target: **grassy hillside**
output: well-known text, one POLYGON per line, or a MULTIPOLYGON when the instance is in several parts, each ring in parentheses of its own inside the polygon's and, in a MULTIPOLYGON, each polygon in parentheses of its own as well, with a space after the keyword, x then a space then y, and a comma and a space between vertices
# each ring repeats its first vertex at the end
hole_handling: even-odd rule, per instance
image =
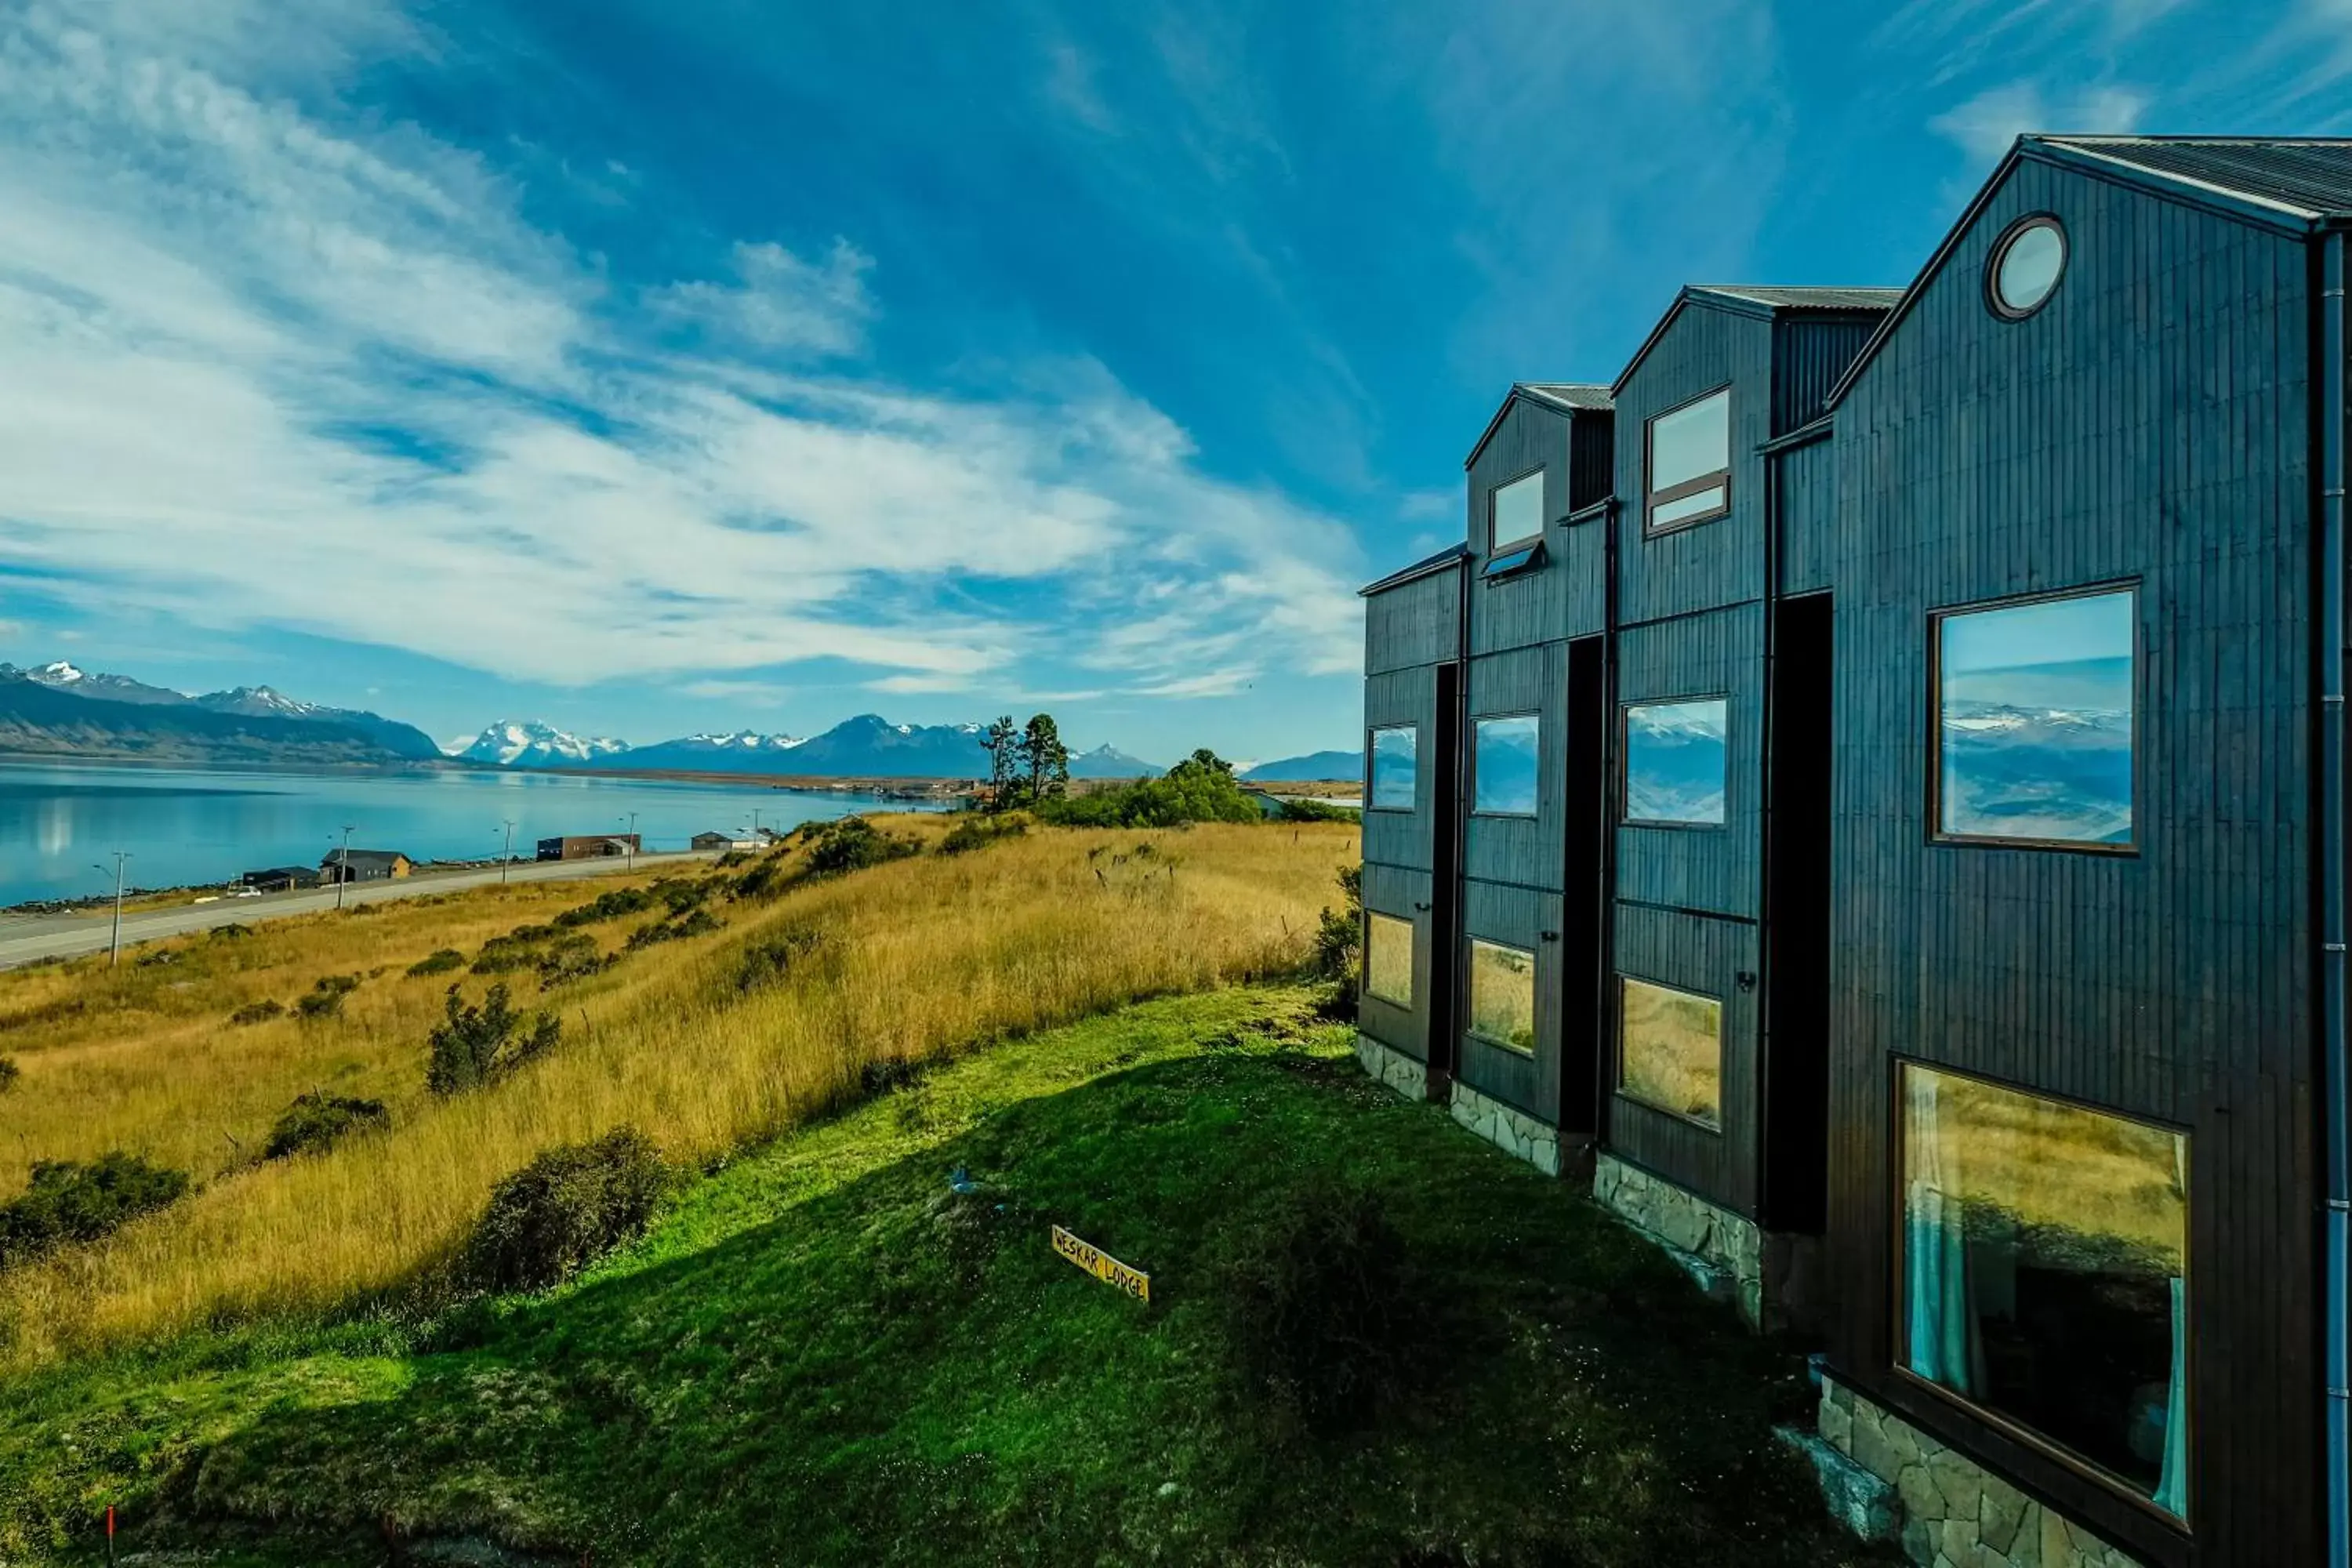
POLYGON ((373 1295, 404 1301, 477 1217, 493 1183, 544 1150, 634 1122, 680 1163, 708 1165, 826 1109, 889 1066, 1066 1022, 1133 999, 1287 972, 1354 843, 1347 827, 1206 826, 1181 832, 1038 832, 963 855, 935 852, 948 823, 914 816, 877 819, 926 852, 843 877, 746 889, 740 868, 685 885, 686 916, 658 904, 516 944, 519 968, 473 973, 492 940, 585 903, 597 890, 547 882, 375 906, 161 944, 142 963, 109 972, 101 958, 0 974, 0 1048, 17 1067, 0 1100, 0 1201, 24 1189, 35 1163, 131 1151, 196 1178, 193 1194, 103 1240, 0 1270, 0 1372, 221 1323, 341 1313, 373 1295), (455 981, 471 1003, 502 982, 520 1007, 561 1019, 561 1044, 491 1090, 439 1098, 425 1089, 426 1041, 455 981), (299 1159, 257 1160, 272 1124, 299 1094, 317 1091, 383 1101, 391 1128, 299 1159), (341 1000, 308 1017, 299 1005, 335 976, 357 982, 341 1000), (457 968, 413 974, 411 966, 446 948, 457 968))
POLYGON ((0 1434, 0 1559, 38 1551, 90 1562, 102 1505, 122 1506, 127 1547, 230 1547, 220 1563, 372 1563, 431 1543, 475 1562, 950 1563, 1149 1562, 1822 1565, 1879 1560, 1835 1535, 1769 1424, 1807 1398, 1788 1366, 1581 1196, 1368 1083, 1299 992, 1232 989, 1157 1002, 974 1053, 728 1166, 686 1193, 641 1242, 553 1292, 462 1310, 425 1333, 388 1324, 207 1333, 16 1379, 0 1434), (1090 1279, 1048 1249, 1048 1224, 1062 1223, 1153 1276, 1148 1307, 1090 1279), (1321 1328, 1310 1354, 1278 1327, 1299 1320, 1321 1328), (1316 1401, 1354 1377, 1363 1399, 1316 1401))

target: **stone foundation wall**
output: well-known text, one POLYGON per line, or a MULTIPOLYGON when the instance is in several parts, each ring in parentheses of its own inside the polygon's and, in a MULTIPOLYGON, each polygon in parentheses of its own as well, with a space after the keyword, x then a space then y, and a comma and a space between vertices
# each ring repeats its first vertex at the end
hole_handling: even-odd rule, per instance
POLYGON ((1833 1378, 1824 1377, 1818 1417, 1820 1435, 1835 1451, 1895 1489, 1901 1517, 1899 1538, 1910 1561, 1923 1568, 2143 1568, 2138 1561, 2050 1510, 1833 1378))
POLYGON ((1593 1197, 1635 1228, 1671 1250, 1712 1297, 1735 1303, 1750 1325, 1761 1325, 1764 1312, 1764 1237, 1756 1224, 1710 1203, 1685 1189, 1604 1152, 1596 1160, 1593 1197))
POLYGON ((1355 1053, 1367 1074, 1410 1100, 1422 1100, 1427 1097, 1427 1071, 1424 1064, 1359 1031, 1355 1053))
POLYGON ((1561 1165, 1560 1142, 1557 1129, 1456 1081, 1452 1087, 1450 1110, 1457 1123, 1550 1175, 1559 1175, 1561 1165))

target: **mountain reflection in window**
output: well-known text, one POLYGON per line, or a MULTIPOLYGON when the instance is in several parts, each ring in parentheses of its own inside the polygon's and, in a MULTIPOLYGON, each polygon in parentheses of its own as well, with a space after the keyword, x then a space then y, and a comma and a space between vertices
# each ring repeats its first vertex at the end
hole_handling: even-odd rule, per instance
POLYGON ((1718 700, 1643 703, 1625 708, 1625 820, 1638 823, 1710 826, 1726 822, 1727 700, 1718 700))
POLYGON ((1473 938, 1471 942, 1469 1033, 1484 1040, 1530 1056, 1535 1049, 1535 958, 1529 951, 1473 938))
POLYGON ((1532 816, 1537 814, 1538 721, 1535 714, 1478 719, 1475 726, 1474 809, 1476 814, 1532 816))
POLYGON ((1902 1361, 1909 1371, 2077 1456, 2177 1516, 2186 1517, 2189 1445, 2186 1369, 2187 1138, 2166 1130, 1906 1063, 1901 1073, 1904 1205, 1902 1361))
POLYGON ((1373 729, 1370 754, 1370 808, 1379 810, 1410 811, 1415 808, 1417 771, 1417 727, 1409 725, 1373 729))
POLYGON ((2124 845, 2132 841, 2136 594, 2127 589, 1942 616, 1938 624, 1937 816, 1940 833, 1955 837, 2124 845))
POLYGON ((1412 921, 1370 911, 1368 915, 1364 970, 1364 988, 1367 994, 1401 1008, 1413 1006, 1413 972, 1414 928, 1412 921))

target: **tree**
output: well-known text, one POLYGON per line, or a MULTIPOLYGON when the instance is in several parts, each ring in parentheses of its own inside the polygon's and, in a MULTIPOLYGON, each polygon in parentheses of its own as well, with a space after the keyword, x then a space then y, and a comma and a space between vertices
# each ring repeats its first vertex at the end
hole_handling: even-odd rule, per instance
POLYGON ((1023 734, 1009 713, 1001 717, 987 728, 982 743, 991 757, 990 800, 992 807, 1002 809, 1012 803, 1007 795, 1015 787, 1023 734))
POLYGON ((1171 771, 1188 769, 1231 777, 1234 772, 1232 764, 1220 757, 1211 749, 1200 747, 1171 771))
POLYGON ((1026 793, 1030 801, 1040 801, 1065 794, 1068 779, 1068 749, 1059 737, 1057 725, 1050 714, 1037 713, 1030 719, 1018 742, 1018 754, 1026 773, 1026 793))

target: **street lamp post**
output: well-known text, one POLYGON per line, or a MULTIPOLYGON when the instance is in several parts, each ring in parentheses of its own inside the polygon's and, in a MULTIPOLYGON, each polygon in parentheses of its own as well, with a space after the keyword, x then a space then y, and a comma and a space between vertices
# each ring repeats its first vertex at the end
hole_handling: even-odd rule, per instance
MULTIPOLYGON (((115 851, 116 865, 112 872, 115 881, 110 959, 110 968, 118 965, 120 956, 122 907, 124 893, 124 866, 131 855, 127 852, 115 851)), ((102 875, 106 874, 106 867, 93 866, 102 875)))
POLYGON ((338 869, 336 907, 339 911, 344 907, 345 890, 350 879, 348 856, 349 839, 355 827, 352 825, 344 825, 341 829, 342 837, 338 869))
POLYGON ((504 822, 505 835, 505 847, 501 861, 501 886, 507 885, 511 860, 511 851, 515 823, 509 818, 504 822))
POLYGON ((624 838, 625 851, 625 871, 633 869, 634 852, 635 847, 635 824, 639 813, 633 811, 626 815, 627 837, 624 838))

